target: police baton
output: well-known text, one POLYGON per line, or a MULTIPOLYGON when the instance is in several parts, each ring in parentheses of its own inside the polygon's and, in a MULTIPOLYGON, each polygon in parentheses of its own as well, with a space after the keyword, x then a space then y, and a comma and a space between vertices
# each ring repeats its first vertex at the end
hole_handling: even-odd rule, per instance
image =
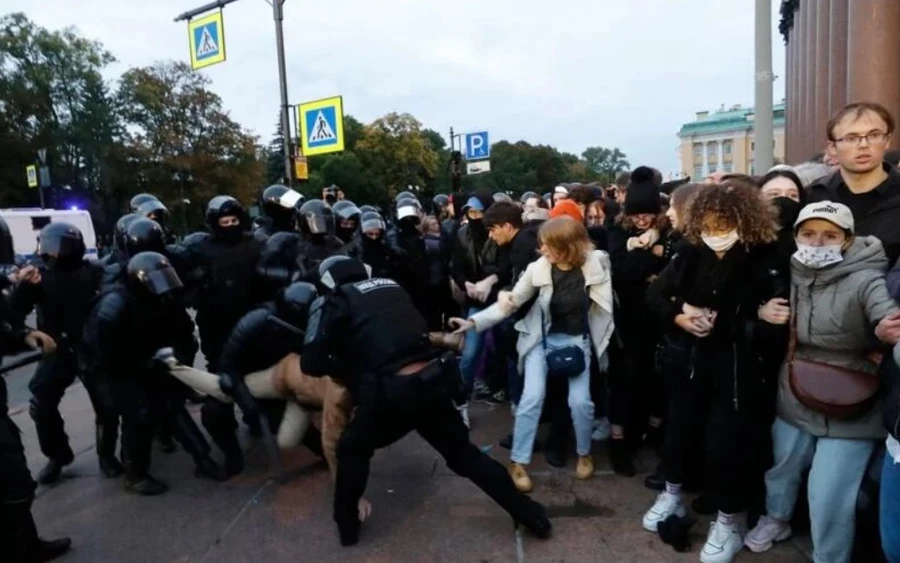
POLYGON ((0 375, 3 375, 14 370, 36 362, 42 359, 45 355, 42 350, 35 350, 17 357, 9 362, 0 365, 0 375))

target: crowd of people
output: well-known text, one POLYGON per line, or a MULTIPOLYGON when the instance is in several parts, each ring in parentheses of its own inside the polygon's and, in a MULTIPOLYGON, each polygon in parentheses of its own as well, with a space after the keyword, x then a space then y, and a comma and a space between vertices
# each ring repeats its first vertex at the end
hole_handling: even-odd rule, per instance
MULTIPOLYGON (((552 526, 543 508, 526 495, 536 488, 527 469, 539 444, 549 464, 565 468, 574 441, 576 479, 594 477, 594 442, 604 441, 615 474, 635 477, 635 454, 644 447, 656 452, 660 464, 644 483, 657 492, 640 524, 679 551, 689 549, 686 492, 701 493, 691 504, 693 513, 715 515, 699 556, 703 563, 729 563, 745 548, 762 553, 800 528, 810 528, 815 562, 900 561, 900 352, 900 173, 887 152, 896 123, 877 103, 843 107, 829 123, 825 162, 775 167, 760 177, 719 173, 701 182, 664 181, 659 171, 642 165, 610 185, 562 184, 548 192, 440 194, 424 205, 414 192, 399 193, 389 207, 356 206, 334 186, 310 201, 284 185, 269 186, 261 196, 262 215, 252 225, 241 202, 223 194, 208 202, 207 230, 175 242, 168 230, 167 209, 155 196, 141 193, 115 227, 113 251, 100 261, 87 261, 81 232, 67 223, 50 223, 41 232, 35 258, 23 263, 13 255, 9 234, 0 222, 0 302, 5 354, 28 345, 46 351, 30 383, 30 409, 46 464, 36 482, 53 484, 74 458, 58 408, 64 391, 77 377, 84 383, 96 413, 96 451, 101 472, 137 495, 163 494, 168 487, 149 473, 154 440, 171 453, 176 439, 194 459, 196 476, 223 481, 244 470, 235 403, 251 433, 282 449, 301 444, 326 460, 335 483, 334 514, 342 545, 355 544, 372 507, 363 497, 372 453, 414 429, 444 456, 451 469, 469 478, 536 536, 549 537, 552 526), (511 433, 497 438, 510 452, 506 469, 468 442, 471 400, 512 407, 511 433), (201 402, 201 423, 222 454, 222 464, 184 404, 201 402), (206 359, 205 369, 192 369, 198 349, 206 359), (25 318, 36 310, 37 327, 26 328, 25 318), (323 412, 318 427, 309 420, 315 410, 323 412), (538 440, 541 423, 549 423, 545 439, 538 440)), ((26 467, 17 430, 8 416, 0 429, 3 545, 14 545, 12 561, 46 560, 68 549, 68 540, 40 541, 29 511, 36 485, 26 467)))

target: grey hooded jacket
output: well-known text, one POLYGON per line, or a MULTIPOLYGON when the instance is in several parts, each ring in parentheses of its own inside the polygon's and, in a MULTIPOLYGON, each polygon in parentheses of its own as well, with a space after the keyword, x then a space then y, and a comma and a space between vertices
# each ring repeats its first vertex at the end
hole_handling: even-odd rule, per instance
MULTIPOLYGON (((846 251, 842 262, 817 270, 806 267, 792 257, 791 264, 792 278, 791 305, 797 320, 798 343, 796 357, 870 373, 876 378, 877 366, 867 359, 867 354, 876 348, 873 328, 881 319, 897 310, 897 306, 887 292, 884 276, 888 263, 881 241, 874 237, 857 237, 846 251)), ((836 438, 865 439, 883 438, 885 434, 881 419, 881 403, 876 404, 863 416, 849 421, 831 419, 800 404, 790 390, 786 361, 780 373, 777 412, 780 418, 815 436, 836 438)))

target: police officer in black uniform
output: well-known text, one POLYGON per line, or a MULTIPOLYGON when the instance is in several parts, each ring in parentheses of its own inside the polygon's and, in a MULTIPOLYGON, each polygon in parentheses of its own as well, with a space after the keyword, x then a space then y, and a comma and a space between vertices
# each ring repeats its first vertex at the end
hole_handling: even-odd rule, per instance
POLYGON ((158 199, 148 200, 139 205, 135 213, 138 216, 153 220, 161 226, 165 234, 165 240, 170 243, 175 242, 175 236, 172 232, 170 223, 171 215, 166 206, 158 199))
POLYGON ((14 276, 18 269, 13 243, 12 236, 7 223, 1 216, 0 218, 0 291, 12 283, 13 283, 14 276))
POLYGON ((153 358, 160 349, 173 348, 180 362, 191 364, 197 349, 193 325, 180 296, 181 282, 166 256, 152 252, 142 252, 131 258, 127 266, 125 282, 106 289, 92 310, 85 324, 79 359, 82 369, 95 383, 102 403, 122 417, 123 447, 126 490, 145 495, 156 495, 166 491, 168 487, 148 474, 154 431, 162 418, 171 421, 173 434, 195 461, 197 476, 225 480, 224 470, 209 457, 210 448, 202 433, 184 407, 185 386, 157 372, 153 358))
POLYGON ((350 243, 357 234, 360 222, 361 210, 351 201, 346 199, 336 202, 332 207, 336 220, 336 236, 341 239, 344 244, 350 243))
MULTIPOLYGON (((30 563, 55 559, 70 549, 71 539, 43 540, 39 538, 31 512, 36 485, 28 468, 19 429, 8 415, 7 392, 5 381, 0 374, 0 547, 5 563, 30 563)), ((6 301, 0 298, 0 357, 27 349, 40 347, 48 354, 55 350, 55 343, 51 337, 43 333, 27 329, 8 308, 6 301)), ((0 246, 4 242, 0 233, 0 246)))
POLYGON ((324 259, 343 252, 344 243, 334 235, 335 229, 334 212, 328 204, 319 199, 311 199, 300 206, 297 219, 301 234, 291 233, 278 233, 268 239, 259 264, 259 273, 266 281, 271 291, 283 288, 293 281, 307 281, 313 283, 318 281, 318 266, 324 259))
POLYGON ((371 267, 373 277, 383 277, 395 279, 400 265, 400 259, 393 248, 387 244, 385 238, 386 224, 381 215, 376 212, 364 212, 361 216, 359 236, 346 247, 346 255, 359 260, 371 267))
MULTIPOLYGON (((245 375, 271 367, 292 352, 300 353, 301 340, 297 333, 305 329, 310 305, 316 296, 315 286, 306 282, 295 282, 278 293, 274 301, 266 303, 244 315, 234 328, 223 349, 219 367, 222 390, 232 396, 247 417, 247 399, 253 401, 243 379, 245 375)), ((242 452, 235 433, 237 425, 234 415, 234 406, 217 401, 202 410, 202 421, 213 440, 225 454, 225 470, 229 476, 240 473, 244 466, 242 452)), ((286 403, 281 399, 257 400, 248 409, 265 415, 272 430, 276 433, 286 403)), ((310 424, 302 443, 319 457, 323 456, 320 431, 310 424)))
POLYGON ((339 442, 334 504, 334 515, 342 545, 357 544, 360 527, 358 503, 366 487, 370 461, 375 449, 387 446, 414 429, 445 458, 448 466, 458 474, 469 478, 522 524, 540 537, 549 537, 551 525, 542 506, 517 491, 504 467, 487 456, 469 441, 467 429, 452 402, 460 379, 454 356, 433 348, 423 334, 427 332, 425 320, 415 309, 408 294, 393 281, 381 278, 370 279, 363 264, 353 259, 335 257, 323 263, 321 285, 332 290, 313 304, 301 358, 301 371, 312 376, 331 376, 346 385, 354 400, 354 413, 339 442))
POLYGON ((281 232, 293 232, 295 228, 296 209, 304 202, 304 196, 288 187, 280 184, 276 184, 268 187, 264 190, 260 199, 263 215, 260 219, 260 226, 254 230, 254 236, 263 241, 274 234, 281 232))
MULTIPOLYGON (((15 287, 10 296, 11 309, 23 319, 35 308, 39 329, 49 334, 58 344, 57 353, 39 364, 29 385, 32 396, 29 411, 35 423, 41 450, 50 460, 37 476, 40 484, 51 484, 59 478, 62 468, 71 463, 74 459, 58 408, 65 391, 79 375, 76 353, 84 323, 99 291, 103 272, 101 265, 84 260, 85 246, 81 232, 73 225, 61 221, 47 224, 40 232, 38 250, 41 265, 27 267, 21 271, 24 277, 15 287), (37 276, 30 275, 36 269, 37 276)), ((122 474, 122 467, 115 454, 118 428, 117 418, 106 411, 98 401, 93 382, 87 378, 81 377, 91 399, 96 415, 96 447, 101 471, 109 478, 122 474)))
POLYGON ((397 196, 395 205, 397 218, 394 229, 387 234, 388 242, 394 253, 400 257, 401 268, 396 274, 395 280, 410 294, 416 307, 425 316, 429 307, 428 284, 430 271, 429 260, 424 239, 419 227, 421 220, 422 208, 420 203, 411 192, 403 192, 397 196))
POLYGON ((218 373, 218 363, 224 344, 238 320, 258 303, 264 301, 263 288, 256 274, 256 268, 263 245, 244 229, 245 214, 243 206, 232 196, 221 195, 213 198, 207 206, 206 221, 212 235, 186 248, 187 269, 199 274, 192 274, 191 285, 199 285, 191 305, 197 310, 196 320, 200 334, 201 348, 207 362, 207 371, 218 373))

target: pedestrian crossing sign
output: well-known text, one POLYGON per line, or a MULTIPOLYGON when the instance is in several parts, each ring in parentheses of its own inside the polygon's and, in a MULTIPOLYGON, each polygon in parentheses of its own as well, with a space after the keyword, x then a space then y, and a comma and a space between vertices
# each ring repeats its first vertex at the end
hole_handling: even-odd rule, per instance
POLYGON ((221 10, 215 13, 188 22, 188 26, 192 69, 196 70, 222 62, 226 60, 223 14, 221 10))
POLYGON ((300 136, 303 155, 307 157, 317 155, 343 151, 345 147, 343 124, 343 108, 341 95, 299 105, 297 110, 300 127, 300 136))
POLYGON ((30 165, 26 167, 26 174, 28 186, 29 188, 33 188, 38 187, 39 183, 38 178, 37 169, 35 165, 30 165))

